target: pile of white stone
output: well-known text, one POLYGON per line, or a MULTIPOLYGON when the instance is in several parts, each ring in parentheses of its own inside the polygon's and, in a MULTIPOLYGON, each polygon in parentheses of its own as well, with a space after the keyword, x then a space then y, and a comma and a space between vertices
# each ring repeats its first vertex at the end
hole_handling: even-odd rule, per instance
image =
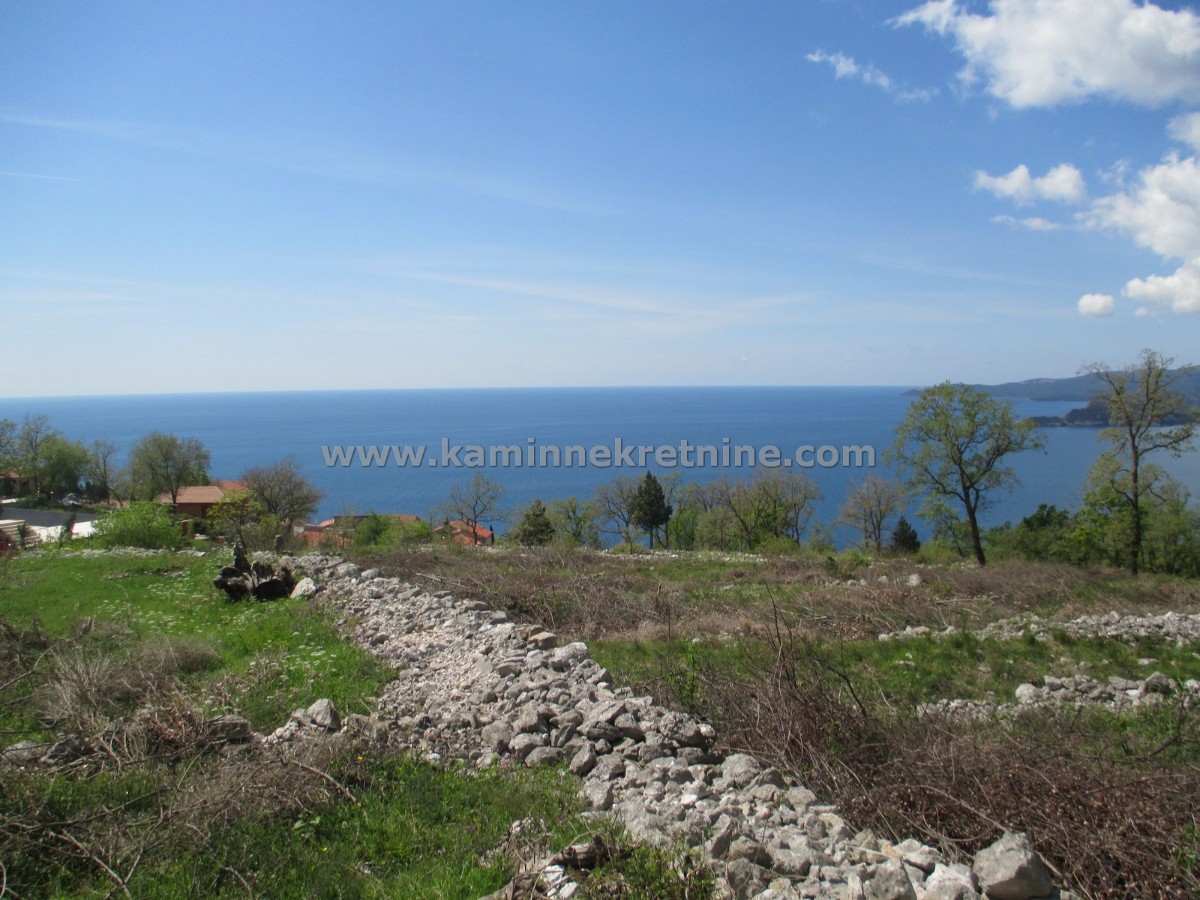
MULTIPOLYGON (((1148 638, 1155 638, 1173 642, 1179 647, 1200 641, 1200 614, 1182 614, 1170 611, 1157 615, 1124 615, 1113 611, 1102 615, 1088 615, 1063 623, 1054 623, 1036 615, 1022 616, 996 621, 972 633, 982 639, 1009 640, 1031 635, 1040 640, 1044 640, 1054 633, 1064 633, 1073 637, 1114 639, 1130 642, 1148 638)), ((948 638, 961 630, 952 625, 938 631, 925 626, 909 626, 904 629, 880 634, 877 638, 882 641, 901 640, 927 636, 948 638)))
MULTIPOLYGON (((430 591, 327 556, 280 560, 316 579, 297 588, 317 595, 339 612, 340 624, 355 641, 395 667, 399 677, 388 686, 371 717, 350 716, 344 726, 422 753, 429 761, 540 765, 563 763, 581 780, 580 795, 597 815, 616 815, 634 839, 658 845, 680 840, 704 853, 728 896, 766 900, 822 897, 873 900, 965 900, 982 896, 1010 900, 1058 896, 1047 869, 1023 835, 1009 834, 977 855, 972 866, 948 861, 941 853, 912 839, 894 845, 866 831, 856 833, 832 807, 748 754, 714 754, 715 734, 709 725, 613 685, 612 675, 594 661, 582 642, 559 646, 554 634, 509 619, 481 602, 430 591)), ((315 727, 318 711, 329 728, 328 709, 302 711, 269 740, 287 740, 306 727, 315 727)), ((567 898, 576 890, 570 879, 548 878, 545 896, 567 898)))
POLYGON ((918 707, 918 714, 924 717, 936 716, 959 720, 982 721, 995 717, 1017 716, 1041 709, 1052 708, 1080 708, 1086 705, 1098 706, 1116 713, 1130 712, 1171 702, 1181 702, 1185 709, 1192 709, 1200 700, 1200 681, 1189 679, 1181 684, 1163 673, 1155 672, 1143 679, 1130 679, 1114 675, 1103 682, 1086 674, 1063 677, 1045 676, 1041 686, 1026 682, 1015 689, 1015 703, 999 703, 983 700, 947 699, 918 707))

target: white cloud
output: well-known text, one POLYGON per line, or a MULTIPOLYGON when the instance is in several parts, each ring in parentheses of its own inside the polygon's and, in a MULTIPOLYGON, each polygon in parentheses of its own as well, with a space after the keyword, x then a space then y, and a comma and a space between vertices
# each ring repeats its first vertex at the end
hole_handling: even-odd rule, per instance
POLYGON ((1064 225, 1039 217, 1018 218, 1006 215, 994 216, 992 221, 997 224, 1002 224, 1017 229, 1046 232, 1060 230, 1064 225))
MULTIPOLYGON (((1096 199, 1082 219, 1087 225, 1124 234, 1140 246, 1153 251, 1166 260, 1177 260, 1182 263, 1173 274, 1130 279, 1122 291, 1130 298, 1181 313, 1200 313, 1200 166, 1195 156, 1184 157, 1171 153, 1161 163, 1143 169, 1129 187, 1111 195, 1096 199)), ((1170 128, 1173 135, 1190 134, 1196 120, 1189 116, 1174 120, 1170 128)))
POLYGON ((1200 152, 1200 112, 1175 117, 1171 120, 1168 127, 1169 133, 1173 139, 1190 145, 1194 149, 1200 152))
POLYGON ((1095 200, 1087 219, 1091 226, 1115 230, 1127 234, 1140 246, 1152 250, 1165 258, 1192 260, 1200 258, 1200 167, 1195 156, 1183 158, 1171 153, 1162 163, 1142 170, 1132 188, 1095 200))
POLYGON ((879 88, 903 101, 927 101, 937 94, 936 90, 915 90, 903 88, 895 83, 891 77, 872 65, 859 63, 853 58, 839 52, 831 54, 818 50, 805 55, 808 61, 819 64, 827 64, 831 66, 837 79, 849 78, 879 88))
POLYGON ((1200 98, 1200 16, 1188 9, 1174 11, 1133 0, 990 0, 987 14, 968 13, 956 0, 931 0, 895 19, 897 25, 921 24, 937 34, 951 36, 967 62, 959 77, 969 84, 983 80, 987 92, 1018 108, 1050 106, 1100 96, 1154 106, 1173 101, 1200 98))
POLYGON ((1166 276, 1151 275, 1144 279, 1136 278, 1129 281, 1122 290, 1124 294, 1133 299, 1162 306, 1169 307, 1172 311, 1182 313, 1200 313, 1200 259, 1182 266, 1173 274, 1166 276))
POLYGON ((1082 296, 1078 302, 1078 311, 1081 316, 1090 317, 1105 317, 1112 316, 1115 310, 1115 301, 1111 295, 1093 293, 1082 296))
POLYGON ((976 171, 974 188, 988 191, 999 197, 1011 198, 1021 205, 1039 199, 1057 200, 1064 202, 1079 202, 1086 196, 1086 189, 1083 177, 1077 168, 1068 164, 1061 164, 1052 169, 1045 175, 1038 178, 1032 177, 1027 166, 1021 164, 1006 175, 992 176, 982 171, 976 171))

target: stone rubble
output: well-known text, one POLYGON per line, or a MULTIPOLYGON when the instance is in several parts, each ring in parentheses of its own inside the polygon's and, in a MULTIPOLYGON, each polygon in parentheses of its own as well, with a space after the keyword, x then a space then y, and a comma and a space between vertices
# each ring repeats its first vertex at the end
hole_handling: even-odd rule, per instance
POLYGON ((1058 707, 1078 709, 1086 705, 1100 706, 1116 713, 1129 712, 1170 702, 1181 702, 1186 710, 1200 702, 1200 681, 1190 678, 1182 685, 1159 671, 1143 679, 1129 679, 1113 675, 1104 682, 1085 674, 1064 677, 1044 676, 1041 687, 1026 682, 1015 689, 1015 703, 999 703, 983 700, 945 699, 918 707, 918 716, 978 721, 1024 714, 1034 710, 1058 707))
MULTIPOLYGON (((1147 638, 1167 640, 1181 646, 1200 641, 1200 614, 1182 614, 1170 611, 1157 615, 1123 615, 1113 611, 1105 614, 1086 615, 1065 623, 1054 623, 1036 615, 1022 616, 996 621, 972 633, 982 639, 1012 640, 1030 634, 1040 640, 1046 640, 1053 632, 1061 632, 1073 637, 1114 639, 1132 642, 1147 638)), ((878 634, 879 641, 901 640, 927 636, 948 638, 961 630, 951 625, 939 631, 925 626, 909 626, 904 629, 878 634)))
MULTIPOLYGON (((721 756, 712 751, 716 736, 710 725, 615 686, 611 674, 592 659, 585 643, 558 646, 555 634, 513 621, 479 601, 457 598, 446 591, 429 591, 331 557, 310 556, 279 561, 314 578, 318 596, 339 614, 339 626, 355 641, 396 668, 399 676, 385 689, 372 716, 348 716, 344 727, 418 752, 431 762, 465 761, 483 768, 497 762, 535 766, 564 763, 581 780, 580 797, 595 813, 615 815, 635 840, 655 845, 679 841, 702 852, 715 871, 724 897, 767 899, 840 898, 847 900, 968 900, 985 895, 1023 900, 1062 896, 1046 881, 995 876, 1006 887, 991 889, 992 869, 952 864, 936 850, 911 839, 894 845, 867 831, 857 832, 830 806, 746 753, 721 756)), ((290 740, 306 729, 333 726, 330 710, 319 703, 298 712, 266 741, 290 740)), ((1028 840, 993 853, 1033 871, 1045 870, 1028 840)), ((568 897, 574 889, 559 867, 543 880, 549 896, 568 897)))

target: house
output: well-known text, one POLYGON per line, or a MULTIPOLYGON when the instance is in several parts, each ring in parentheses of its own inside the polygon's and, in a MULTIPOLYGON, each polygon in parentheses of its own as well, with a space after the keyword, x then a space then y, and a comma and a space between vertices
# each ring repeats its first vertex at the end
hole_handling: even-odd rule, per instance
MULTIPOLYGON (((207 485, 187 486, 179 489, 173 509, 179 514, 196 518, 204 518, 210 509, 228 493, 247 490, 246 483, 238 481, 217 481, 207 485)), ((157 497, 160 503, 171 503, 170 494, 164 494, 157 497)))
POLYGON ((489 545, 494 544, 495 537, 493 529, 479 524, 472 525, 462 519, 446 522, 434 529, 434 535, 470 546, 489 545))
MULTIPOLYGON (((299 526, 295 529, 295 533, 307 546, 317 546, 323 543, 341 547, 349 546, 351 536, 358 523, 367 518, 367 515, 339 515, 318 523, 299 526)), ((394 520, 401 523, 418 523, 422 521, 419 516, 411 514, 378 514, 383 518, 394 520)))

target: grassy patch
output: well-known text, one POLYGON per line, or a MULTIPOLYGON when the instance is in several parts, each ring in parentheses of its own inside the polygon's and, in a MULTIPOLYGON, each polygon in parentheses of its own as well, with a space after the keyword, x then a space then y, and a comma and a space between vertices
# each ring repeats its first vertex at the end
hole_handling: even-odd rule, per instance
MULTIPOLYGON (((214 749, 202 741, 204 715, 237 710, 264 732, 284 723, 292 709, 327 696, 344 712, 367 711, 392 671, 340 638, 322 607, 304 600, 232 604, 210 586, 219 560, 187 554, 91 557, 55 552, 20 557, 7 563, 0 579, 0 748, 24 738, 50 742, 66 733, 105 734, 115 749, 56 768, 0 761, 0 862, 6 891, 16 896, 104 897, 124 892, 145 898, 280 897, 387 897, 474 898, 501 887, 516 868, 585 836, 591 826, 580 817, 576 780, 559 770, 501 766, 475 773, 437 768, 403 753, 339 736, 290 744, 271 752, 237 747, 214 749), (520 840, 504 841, 511 822, 528 822, 520 840), (142 730, 103 731, 131 721, 142 730)), ((596 873, 597 884, 634 887, 602 896, 646 896, 643 887, 672 884, 679 859, 640 850, 625 853, 596 873)), ((700 874, 692 874, 689 897, 703 897, 700 874)))

